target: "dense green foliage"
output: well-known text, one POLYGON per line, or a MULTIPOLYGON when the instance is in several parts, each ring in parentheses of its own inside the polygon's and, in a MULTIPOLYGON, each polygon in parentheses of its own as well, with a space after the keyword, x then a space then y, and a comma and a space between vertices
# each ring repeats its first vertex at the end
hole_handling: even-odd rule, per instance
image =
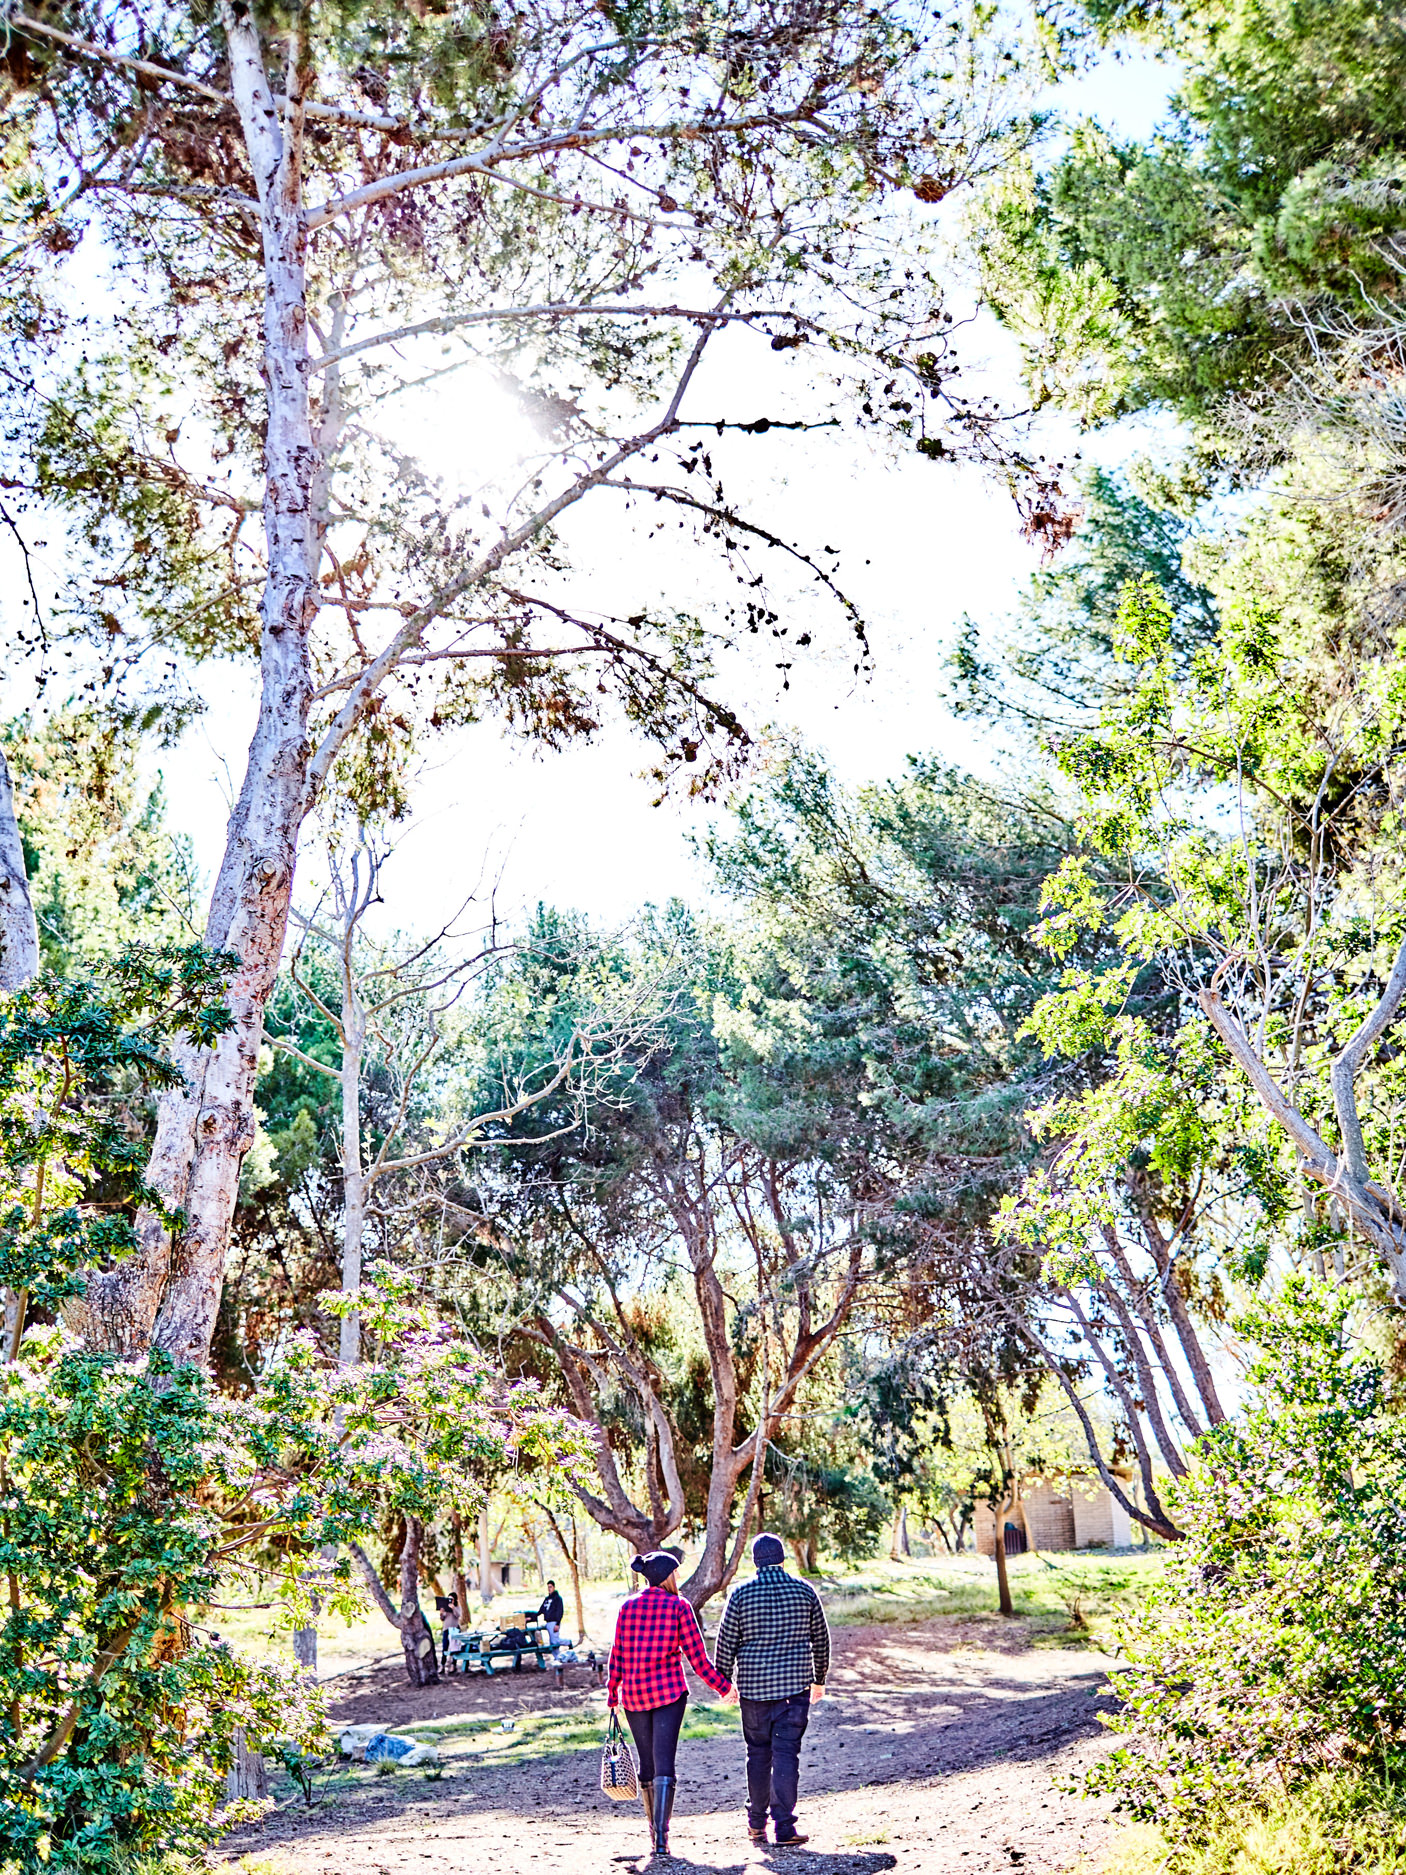
POLYGON ((1131 25, 1183 63, 1177 98, 1162 131, 1146 142, 1120 142, 1093 123, 1082 124, 1050 172, 1008 171, 990 205, 981 240, 995 306, 1021 335, 1034 385, 1090 420, 1161 402, 1200 417, 1229 392, 1261 390, 1309 356, 1303 309, 1335 305, 1355 314, 1395 287, 1390 245, 1404 225, 1400 185, 1406 160, 1405 42, 1391 12, 1367 0, 1201 0, 1188 6, 1098 4, 1089 9, 1107 32, 1131 25))
POLYGON ((1158 485, 1149 473, 1136 486, 1125 476, 1091 468, 1078 474, 1079 525, 1069 546, 1029 579, 1014 617, 1002 628, 966 617, 951 658, 950 698, 957 713, 1019 728, 1022 752, 1091 725, 1102 708, 1125 699, 1130 680, 1128 666, 1115 654, 1116 617, 1124 583, 1151 576, 1171 608, 1171 647, 1181 668, 1215 633, 1218 618, 1212 593, 1186 569, 1185 556, 1197 533, 1181 491, 1158 485))
POLYGON ((8 1869, 117 1867, 129 1851, 196 1847, 208 1840, 237 1727, 256 1745, 282 1736, 311 1746, 322 1724, 315 1693, 293 1669, 240 1656, 191 1623, 190 1611, 218 1595, 227 1529, 216 1502, 236 1502, 253 1481, 245 1456, 247 1429, 223 1410, 199 1375, 158 1358, 136 1367, 79 1352, 53 1330, 32 1333, 20 1361, 5 1368, 0 1396, 1 1561, 9 1583, 9 1606, 0 1640, 0 1692, 7 1716, 0 1744, 0 1800, 8 1869))
POLYGON ((1116 1791, 1148 1819, 1170 1818, 1177 1833, 1202 1833, 1221 1807, 1310 1781, 1329 1762, 1393 1773, 1406 1723, 1406 1571, 1401 1542, 1401 1505, 1406 1486, 1406 1425, 1379 1364, 1352 1345, 1350 1323, 1360 1306, 1349 1293, 1293 1278, 1277 1302, 1244 1320, 1241 1331, 1263 1350, 1250 1378, 1254 1391, 1240 1414, 1202 1439, 1191 1472, 1174 1487, 1174 1504, 1186 1538, 1170 1554, 1162 1586, 1124 1632, 1125 1665, 1113 1676, 1125 1707, 1111 1722, 1132 1740, 1090 1774, 1092 1787, 1116 1791))
POLYGON ((166 822, 167 805, 161 780, 144 786, 139 771, 154 723, 97 710, 69 708, 36 721, 18 720, 4 726, 3 741, 16 793, 16 811, 45 960, 60 971, 133 942, 184 942, 196 927, 196 881, 189 837, 173 834, 166 822))
POLYGON ((213 1639, 200 1610, 256 1560, 276 1566, 290 1621, 305 1617, 312 1593, 344 1611, 357 1606, 348 1561, 325 1559, 375 1531, 384 1513, 421 1517, 474 1510, 488 1487, 553 1490, 588 1454, 580 1432, 526 1386, 508 1386, 469 1341, 407 1301, 392 1279, 357 1296, 374 1350, 355 1370, 338 1373, 311 1335, 285 1336, 244 1399, 217 1391, 203 1373, 155 1353, 136 1361, 86 1349, 53 1315, 59 1307, 81 1323, 84 1274, 129 1252, 134 1207, 157 1203, 146 1183, 145 1094, 177 1076, 169 1039, 216 1031, 227 1018, 217 998, 228 962, 198 949, 123 951, 92 976, 40 977, 0 1010, 0 1280, 8 1289, 10 1346, 0 1374, 0 1569, 9 1585, 0 1641, 0 1795, 8 1869, 118 1867, 131 1852, 195 1848, 210 1838, 236 1729, 255 1747, 280 1740, 301 1751, 316 1743, 322 1723, 315 1686, 294 1669, 243 1657, 213 1639))
POLYGON ((821 1459, 797 1458, 789 1461, 777 1452, 770 1466, 772 1488, 765 1497, 765 1527, 789 1541, 805 1572, 815 1571, 821 1554, 851 1562, 876 1556, 893 1508, 872 1473, 853 1466, 827 1464, 821 1459))
POLYGON ((1402 572, 1399 303, 1406 40, 1392 11, 1367 4, 1096 0, 1047 16, 1071 33, 1166 52, 1175 93, 1159 132, 1139 142, 1080 123, 1046 163, 1009 168, 973 219, 991 303, 1021 340, 1030 393, 1090 426, 1152 413, 1157 461, 1132 464, 1126 481, 1086 475, 1071 555, 1038 576, 1002 647, 969 630, 955 672, 963 706, 1022 724, 1025 746, 1050 752, 1073 824, 1072 849, 1045 884, 1039 944, 1065 969, 1027 1020, 1055 1075, 1054 1097, 1024 1116, 1047 1152, 1003 1205, 1000 1232, 1037 1270, 1039 1333, 1056 1357, 1061 1310, 1113 1328, 1106 1387, 1161 1404, 1146 1443, 1166 1461, 1165 1510, 1181 1534, 1164 1599, 1130 1639, 1126 1748, 1102 1779, 1164 1826, 1175 1870, 1396 1868, 1401 1831, 1389 1793, 1399 1735, 1397 1512, 1402 1483, 1398 1396, 1369 1358, 1348 1352, 1348 1322, 1399 1367, 1400 1332, 1381 1295, 1401 1288, 1399 1023, 1402 572), (1257 1396, 1243 1409, 1202 1383, 1182 1327, 1187 1314, 1257 1362, 1257 1396), (1281 1799, 1336 1762, 1352 1772, 1314 1786, 1298 1817, 1281 1799))

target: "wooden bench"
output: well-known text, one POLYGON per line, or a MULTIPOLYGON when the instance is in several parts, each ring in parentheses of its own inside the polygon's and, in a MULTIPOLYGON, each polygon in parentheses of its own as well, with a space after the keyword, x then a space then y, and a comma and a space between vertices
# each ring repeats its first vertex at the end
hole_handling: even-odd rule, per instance
POLYGON ((554 1659, 551 1664, 554 1677, 554 1683, 557 1688, 564 1688, 567 1665, 582 1665, 590 1671, 594 1683, 598 1686, 603 1684, 608 1663, 608 1653, 602 1657, 592 1650, 583 1661, 578 1655, 570 1662, 554 1659))

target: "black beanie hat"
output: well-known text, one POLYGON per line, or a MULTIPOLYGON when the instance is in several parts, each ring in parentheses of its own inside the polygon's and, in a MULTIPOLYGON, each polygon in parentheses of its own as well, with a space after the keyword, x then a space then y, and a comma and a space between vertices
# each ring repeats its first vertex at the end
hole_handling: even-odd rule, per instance
POLYGON ((785 1555, 784 1548, 779 1538, 769 1533, 763 1533, 755 1539, 752 1546, 752 1556, 755 1567, 778 1566, 784 1563, 785 1555))
POLYGON ((679 1560, 669 1551, 660 1550, 636 1557, 631 1562, 631 1569, 643 1574, 652 1586, 660 1586, 679 1568, 679 1560))

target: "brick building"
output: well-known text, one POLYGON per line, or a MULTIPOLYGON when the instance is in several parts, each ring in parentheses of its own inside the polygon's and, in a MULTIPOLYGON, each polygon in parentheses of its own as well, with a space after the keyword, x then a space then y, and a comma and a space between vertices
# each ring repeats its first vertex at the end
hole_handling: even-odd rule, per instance
MULTIPOLYGON (((1019 1481, 1016 1505, 1005 1514, 1008 1531, 1013 1527, 1017 1541, 1008 1536, 1006 1549, 1010 1555, 1032 1549, 1048 1552, 1129 1547, 1132 1541, 1131 1518, 1096 1474, 1074 1474, 1052 1477, 1026 1477, 1019 1481)), ((978 1553, 987 1557, 994 1555, 994 1519, 990 1505, 978 1503, 975 1510, 974 1533, 978 1553)), ((1131 1486, 1131 1474, 1115 1469, 1120 1485, 1131 1486)))

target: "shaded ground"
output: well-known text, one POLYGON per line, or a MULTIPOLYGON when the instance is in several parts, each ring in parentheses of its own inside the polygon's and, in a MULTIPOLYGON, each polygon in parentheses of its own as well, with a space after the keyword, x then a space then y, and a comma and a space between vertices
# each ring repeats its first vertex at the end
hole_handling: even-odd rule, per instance
MULTIPOLYGON (((831 1695, 815 1707, 804 1750, 801 1825, 812 1839, 804 1851, 755 1850, 747 1842, 742 1805, 746 1787, 737 1717, 706 1695, 690 1707, 673 1834, 673 1875, 737 1875, 770 1867, 820 1875, 872 1875, 891 1868, 913 1875, 1020 1868, 1032 1875, 1055 1875, 1094 1854, 1113 1832, 1102 1809, 1054 1787, 1107 1748, 1099 1722, 1103 1664, 1096 1654, 1029 1647, 1025 1625, 936 1619, 901 1627, 890 1624, 838 1628, 831 1695)), ((373 1720, 438 1742, 444 1774, 348 1772, 312 1811, 285 1796, 265 1823, 230 1835, 215 1860, 272 1875, 500 1875, 526 1868, 554 1875, 645 1864, 645 1832, 638 1806, 612 1804, 596 1787, 605 1698, 582 1669, 560 1694, 542 1673, 461 1680, 415 1694, 393 1668, 381 1668, 331 1701, 342 1722, 373 1720)))

